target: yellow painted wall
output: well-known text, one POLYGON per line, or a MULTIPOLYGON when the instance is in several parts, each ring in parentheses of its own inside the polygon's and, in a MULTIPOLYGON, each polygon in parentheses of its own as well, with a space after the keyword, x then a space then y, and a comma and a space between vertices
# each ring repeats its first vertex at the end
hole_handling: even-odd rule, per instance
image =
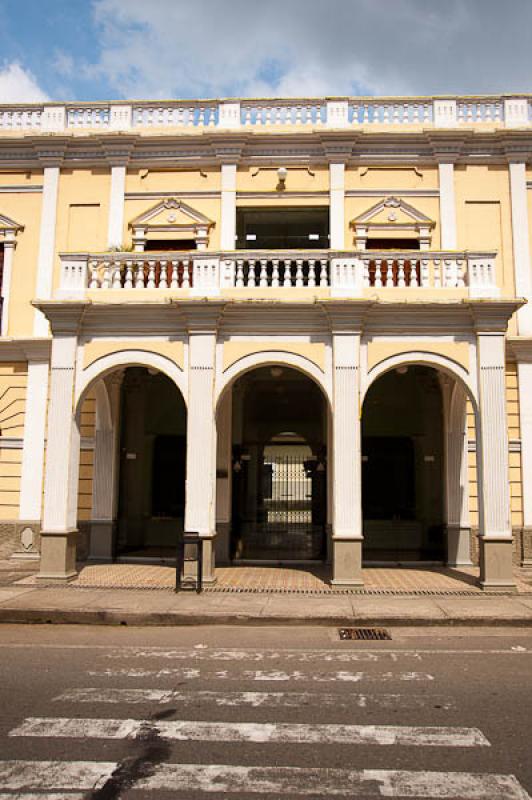
POLYGON ((317 342, 313 342, 303 343, 269 340, 267 341, 253 341, 249 342, 241 341, 227 342, 224 344, 223 359, 223 369, 225 370, 233 364, 244 357, 256 353, 278 351, 295 354, 304 357, 316 365, 323 371, 325 370, 325 344, 317 342))
MULTIPOLYGON (((16 363, 11 364, 1 363, 0 368, 0 427, 2 436, 22 439, 24 432, 24 418, 26 397, 27 375, 27 369, 26 364, 16 363)), ((9 449, 0 445, 0 520, 10 520, 17 519, 19 514, 19 502, 22 459, 22 446, 18 449, 9 449)))
MULTIPOLYGON (((506 394, 508 425, 508 434, 510 441, 520 439, 519 401, 518 394, 518 384, 517 365, 513 363, 506 363, 506 394)), ((521 477, 521 452, 510 452, 509 459, 510 503, 512 527, 522 526, 523 520, 522 486, 521 477)))
MULTIPOLYGON (((364 166, 346 170, 345 184, 346 190, 353 189, 382 189, 387 191, 395 191, 401 189, 438 189, 438 167, 381 166, 364 166)), ((418 198, 412 198, 414 206, 418 198)))
MULTIPOLYGON (((128 169, 126 175, 126 193, 133 192, 172 192, 195 191, 219 191, 221 186, 221 169, 209 167, 204 169, 176 170, 170 169, 164 170, 148 169, 128 169)), ((151 199, 152 204, 158 201, 151 199)), ((190 198, 185 201, 190 204, 190 198)))
MULTIPOLYGON (((12 267, 8 331, 8 336, 27 336, 32 335, 34 311, 30 303, 35 295, 37 263, 39 245, 42 193, 0 193, 0 212, 24 227, 17 235, 12 267)), ((2 181, 3 185, 11 185, 20 180, 22 176, 17 176, 11 180, 2 181)), ((42 173, 39 177, 42 183, 42 173)))
MULTIPOLYGON (((304 192, 329 191, 329 169, 323 166, 307 167, 285 165, 280 163, 266 166, 253 165, 249 167, 241 167, 237 169, 237 192, 266 192, 278 195, 282 198, 283 192, 277 190, 278 182, 277 170, 279 166, 285 166, 288 172, 285 184, 285 192, 304 192)), ((298 205, 303 202, 299 199, 295 204, 292 198, 292 204, 298 205)), ((324 200, 328 205, 328 196, 324 200)))
POLYGON ((43 181, 43 175, 42 170, 18 170, 0 169, 0 186, 31 186, 42 185, 43 181))
MULTIPOLYGON (((91 519, 92 505, 93 473, 94 455, 94 450, 82 448, 80 452, 80 465, 78 485, 78 520, 82 521, 91 519)), ((96 403, 94 395, 90 395, 85 399, 81 410, 80 431, 82 439, 94 440, 95 433, 96 411, 96 403)))

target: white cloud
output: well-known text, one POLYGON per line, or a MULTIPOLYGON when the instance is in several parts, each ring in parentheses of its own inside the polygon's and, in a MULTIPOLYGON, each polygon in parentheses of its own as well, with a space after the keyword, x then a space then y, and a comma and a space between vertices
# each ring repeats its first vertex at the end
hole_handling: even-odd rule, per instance
POLYGON ((4 64, 0 69, 0 103, 20 103, 43 102, 49 99, 44 91, 39 86, 31 72, 24 69, 18 62, 13 62, 8 64, 4 64))
POLYGON ((532 3, 528 0, 513 0, 510 5, 495 0, 282 0, 155 0, 93 0, 100 48, 99 60, 86 68, 85 75, 105 81, 113 92, 124 97, 206 97, 236 95, 292 95, 481 93, 528 90, 532 73, 532 50, 528 41, 532 24, 532 3))

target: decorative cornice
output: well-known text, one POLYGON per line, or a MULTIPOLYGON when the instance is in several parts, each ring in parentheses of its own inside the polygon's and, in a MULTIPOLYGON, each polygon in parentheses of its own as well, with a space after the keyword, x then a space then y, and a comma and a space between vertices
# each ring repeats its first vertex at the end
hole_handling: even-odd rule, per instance
POLYGON ((472 300, 468 301, 475 331, 478 333, 505 333, 507 329, 508 323, 513 314, 527 302, 523 298, 506 299, 502 298, 499 300, 484 300, 480 299, 476 301, 472 300))
POLYGON ((0 338, 0 362, 13 361, 49 361, 52 338, 29 338, 31 339, 0 338))
POLYGON ((74 335, 80 332, 83 317, 87 309, 91 305, 91 301, 73 302, 66 302, 50 300, 33 300, 32 305, 40 310, 49 320, 53 335, 66 334, 74 335))
POLYGON ((515 361, 525 363, 532 363, 532 336, 528 337, 508 337, 506 345, 507 347, 507 355, 512 356, 515 361))

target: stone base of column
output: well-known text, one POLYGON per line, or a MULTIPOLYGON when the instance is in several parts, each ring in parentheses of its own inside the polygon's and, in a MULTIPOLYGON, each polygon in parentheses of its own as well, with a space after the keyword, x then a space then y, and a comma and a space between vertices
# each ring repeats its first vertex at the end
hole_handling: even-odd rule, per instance
POLYGON ((480 554, 480 586, 484 589, 492 591, 517 591, 513 575, 513 542, 512 538, 486 538, 479 536, 480 554))
POLYGON ((525 567, 532 567, 532 527, 523 527, 521 537, 522 535, 522 544, 521 565, 525 567))
POLYGON ((332 570, 333 576, 330 584, 337 588, 346 588, 359 587, 363 586, 362 567, 362 538, 358 538, 350 539, 333 537, 332 544, 333 551, 332 566, 332 570))
POLYGON ((217 532, 214 542, 215 558, 217 565, 230 564, 230 546, 231 524, 230 522, 217 522, 216 525, 217 532))
MULTIPOLYGON (((12 524, 16 549, 9 556, 12 560, 35 561, 40 560, 40 533, 41 525, 40 520, 21 520, 12 524)), ((1 545, 5 544, 2 540, 6 536, 2 529, 0 532, 0 549, 4 549, 1 545)), ((3 523, 1 527, 4 528, 9 523, 3 523)))
POLYGON ((447 557, 446 562, 448 566, 472 566, 471 553, 471 529, 468 527, 463 527, 456 525, 447 525, 447 557))
POLYGON ((90 526, 89 560, 107 562, 112 561, 114 556, 116 525, 112 520, 92 520, 90 526))
POLYGON ((216 538, 214 535, 213 537, 203 538, 203 558, 202 581, 203 586, 212 586, 216 584, 215 565, 215 546, 216 538))
POLYGON ((64 583, 76 577, 76 542, 78 533, 77 529, 67 531, 53 532, 41 531, 41 554, 40 571, 37 577, 37 581, 64 583))

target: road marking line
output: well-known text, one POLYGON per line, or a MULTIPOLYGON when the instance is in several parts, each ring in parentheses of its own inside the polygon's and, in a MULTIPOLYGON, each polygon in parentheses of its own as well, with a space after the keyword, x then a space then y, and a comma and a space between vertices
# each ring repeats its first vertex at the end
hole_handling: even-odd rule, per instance
POLYGON ((93 676, 140 678, 144 677, 157 678, 168 677, 186 679, 250 681, 279 682, 305 681, 323 683, 340 682, 357 683, 361 681, 379 682, 406 681, 434 681, 434 676, 428 673, 414 671, 394 673, 390 672, 379 673, 374 675, 359 671, 355 672, 347 671, 305 673, 297 670, 289 672, 281 670, 245 670, 240 673, 231 673, 227 670, 202 671, 198 668, 164 668, 157 670, 153 670, 141 668, 124 668, 114 669, 108 668, 101 670, 88 670, 87 675, 93 676))
POLYGON ((323 744, 368 744, 377 745, 455 747, 490 747, 489 741, 477 728, 456 727, 321 724, 265 723, 241 723, 179 720, 157 721, 129 719, 59 718, 38 718, 30 717, 8 734, 12 737, 123 739, 142 738, 148 730, 157 734, 163 739, 183 741, 214 741, 233 742, 323 744))
MULTIPOLYGON (((303 692, 233 692, 195 691, 183 692, 175 690, 155 689, 82 688, 68 690, 53 698, 54 702, 125 704, 157 703, 161 705, 172 703, 179 703, 185 706, 210 703, 220 707, 238 707, 243 706, 276 708, 280 707, 329 706, 335 707, 346 702, 343 695, 338 694, 303 692)), ((365 708, 374 705, 386 708, 407 708, 439 705, 443 710, 456 709, 456 703, 445 697, 434 695, 428 697, 424 695, 391 693, 375 694, 350 693, 347 704, 351 707, 365 708)))
POLYGON ((44 794, 41 792, 34 793, 30 792, 5 793, 0 790, 0 800, 86 800, 87 796, 85 793, 67 793, 47 792, 44 794))
MULTIPOLYGON (((154 767, 153 773, 135 783, 131 790, 166 790, 176 794, 196 792, 237 793, 242 792, 256 794, 332 796, 337 795, 370 798, 437 798, 441 800, 532 800, 514 775, 480 774, 461 772, 444 772, 381 770, 356 770, 313 768, 180 764, 173 763, 154 767)), ((17 800, 29 800, 40 796, 42 800, 64 800, 61 791, 99 789, 107 781, 118 765, 108 762, 0 761, 0 782, 3 792, 0 797, 14 797, 12 792, 22 790, 30 794, 16 794, 17 800), (45 795, 31 794, 32 790, 52 792, 45 795)), ((68 794, 69 798, 78 800, 79 795, 68 794)))
POLYGON ((56 761, 36 761, 10 760, 0 762, 0 785, 3 790, 19 790, 48 789, 52 791, 71 790, 88 790, 101 788, 113 773, 118 765, 114 762, 72 761, 68 762, 56 761))
MULTIPOLYGON (((136 650, 128 654, 128 659, 139 658, 156 658, 172 660, 207 661, 233 661, 242 662, 247 661, 258 662, 278 660, 307 663, 324 662, 338 662, 342 663, 359 662, 377 662, 383 660, 397 661, 400 655, 395 652, 374 652, 362 651, 338 652, 308 651, 304 652, 275 650, 269 651, 258 651, 215 649, 207 649, 184 651, 178 648, 172 649, 153 651, 149 648, 136 650)), ((401 653, 401 657, 420 661, 422 657, 418 652, 410 652, 401 653)), ((122 658, 123 654, 116 652, 108 652, 105 658, 116 659, 122 658)))

